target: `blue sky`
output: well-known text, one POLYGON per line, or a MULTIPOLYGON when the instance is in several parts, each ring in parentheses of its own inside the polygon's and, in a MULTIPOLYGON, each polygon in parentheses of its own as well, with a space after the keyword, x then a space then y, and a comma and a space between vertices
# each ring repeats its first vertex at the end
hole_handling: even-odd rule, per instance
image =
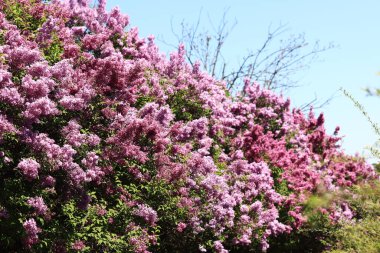
MULTIPOLYGON (((341 126, 341 134, 345 136, 342 146, 347 152, 353 154, 357 152, 362 154, 365 146, 373 144, 376 140, 376 135, 359 110, 354 107, 353 103, 340 92, 338 88, 342 87, 351 93, 366 108, 373 120, 380 123, 380 114, 378 110, 380 103, 380 98, 372 97, 367 97, 363 89, 367 87, 380 87, 380 78, 377 74, 380 70, 380 0, 311 0, 307 1, 297 0, 237 0, 233 1, 223 0, 194 0, 190 1, 158 0, 122 1, 108 0, 107 9, 117 6, 130 17, 130 25, 139 27, 141 38, 152 34, 158 37, 162 37, 168 42, 175 43, 176 40, 171 31, 171 22, 175 30, 179 31, 179 26, 182 20, 192 23, 196 21, 202 8, 204 27, 210 29, 207 14, 213 22, 218 23, 224 11, 228 8, 228 18, 232 23, 236 18, 237 24, 225 44, 225 58, 232 63, 244 55, 248 49, 256 50, 261 45, 266 37, 269 26, 275 27, 281 24, 286 24, 289 30, 287 35, 305 33, 307 40, 311 42, 319 40, 322 45, 327 45, 332 42, 339 47, 321 54, 318 61, 313 63, 308 70, 303 71, 294 77, 299 80, 302 87, 296 88, 285 94, 291 98, 293 106, 299 106, 312 100, 316 95, 320 100, 327 99, 331 96, 335 95, 333 100, 321 110, 325 113, 326 125, 329 133, 333 132, 336 126, 341 126)), ((161 51, 166 53, 173 49, 158 41, 161 51)))

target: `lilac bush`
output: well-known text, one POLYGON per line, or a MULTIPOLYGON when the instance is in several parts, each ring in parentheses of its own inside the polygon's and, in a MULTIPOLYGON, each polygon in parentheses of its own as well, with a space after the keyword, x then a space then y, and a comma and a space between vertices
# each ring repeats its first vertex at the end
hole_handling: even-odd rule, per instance
MULTIPOLYGON (((186 63, 184 47, 180 45, 178 51, 171 54, 169 59, 159 52, 152 36, 146 39, 138 38, 138 28, 129 28, 129 19, 117 7, 106 13, 104 0, 92 8, 87 0, 53 1, 27 0, 0 0, 0 183, 2 191, 0 198, 0 246, 10 252, 24 250, 35 252, 220 252, 252 250, 267 251, 277 236, 294 233, 308 221, 303 209, 306 200, 320 189, 335 191, 378 177, 373 168, 360 157, 346 155, 339 147, 338 128, 331 136, 325 132, 323 114, 316 118, 312 111, 307 117, 299 110, 290 108, 290 101, 246 79, 242 93, 232 96, 228 94, 225 83, 213 79, 196 64, 193 68, 186 63)), ((350 208, 346 203, 336 203, 335 207, 322 210, 334 223, 340 210, 345 219, 351 219, 350 208)))

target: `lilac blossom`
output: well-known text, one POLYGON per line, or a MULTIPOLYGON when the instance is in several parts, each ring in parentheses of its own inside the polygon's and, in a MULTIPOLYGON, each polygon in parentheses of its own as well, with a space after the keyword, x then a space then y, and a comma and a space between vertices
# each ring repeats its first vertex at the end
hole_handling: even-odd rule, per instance
POLYGON ((35 198, 30 198, 27 200, 27 204, 35 209, 37 215, 45 215, 48 210, 48 208, 44 202, 43 198, 41 197, 33 197, 35 198))
POLYGON ((31 158, 24 158, 26 159, 22 159, 17 166, 18 168, 26 179, 31 180, 36 179, 38 176, 39 170, 41 166, 40 165, 38 162, 31 158))
POLYGON ((146 205, 137 204, 137 208, 134 212, 135 215, 141 217, 151 225, 153 225, 157 222, 158 218, 157 216, 157 212, 150 207, 146 205))
POLYGON ((23 223, 23 227, 24 227, 26 234, 25 243, 28 248, 35 244, 39 241, 38 234, 39 232, 40 234, 41 230, 39 227, 37 227, 36 221, 32 218, 29 219, 23 223))

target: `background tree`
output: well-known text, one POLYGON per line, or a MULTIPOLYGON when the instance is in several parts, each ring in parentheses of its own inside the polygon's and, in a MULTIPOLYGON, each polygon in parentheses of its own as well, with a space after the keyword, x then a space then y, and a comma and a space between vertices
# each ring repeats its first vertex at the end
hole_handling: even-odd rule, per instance
MULTIPOLYGON (((273 90, 278 90, 285 91, 294 87, 299 86, 299 81, 295 78, 295 74, 310 67, 311 63, 315 61, 319 55, 325 51, 336 47, 333 43, 321 46, 318 40, 311 43, 307 41, 304 33, 293 35, 289 35, 287 25, 280 25, 274 28, 269 27, 266 37, 259 48, 255 49, 249 49, 247 53, 239 60, 238 64, 233 66, 225 59, 224 54, 227 49, 224 44, 230 36, 237 24, 237 21, 229 22, 227 17, 228 11, 227 9, 216 26, 209 17, 209 23, 211 30, 201 28, 202 20, 202 11, 200 11, 197 21, 192 24, 182 20, 179 31, 175 30, 172 23, 172 31, 178 41, 173 43, 169 43, 162 39, 165 44, 174 47, 181 43, 185 45, 186 49, 186 57, 188 61, 192 66, 199 60, 203 69, 217 79, 225 81, 229 92, 234 91, 241 90, 243 83, 243 79, 247 77, 258 82, 264 87, 273 90)), ((316 98, 301 107, 308 108, 313 105, 314 106, 320 107, 329 102, 331 98, 319 104, 316 98)))

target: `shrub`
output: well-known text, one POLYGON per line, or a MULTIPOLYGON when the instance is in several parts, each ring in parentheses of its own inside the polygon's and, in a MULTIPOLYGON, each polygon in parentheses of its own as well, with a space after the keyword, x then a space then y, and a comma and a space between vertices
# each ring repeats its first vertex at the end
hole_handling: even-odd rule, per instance
MULTIPOLYGON (((243 252, 268 249, 277 236, 293 235, 306 224, 305 201, 321 187, 333 191, 378 177, 374 169, 361 158, 346 155, 339 149, 337 131, 332 136, 325 133, 323 114, 316 118, 312 113, 307 117, 299 110, 290 108, 290 102, 247 80, 242 94, 233 97, 227 96, 225 85, 213 79, 196 65, 193 69, 185 62, 183 45, 167 59, 159 53, 152 36, 146 40, 138 37, 137 29, 125 30, 129 19, 116 8, 106 13, 104 0, 94 8, 89 7, 87 1, 66 1, 0 0, 0 140, 0 184, 2 191, 0 198, 0 246, 6 252, 170 252, 225 251, 243 252)), ((337 205, 327 211, 333 221, 342 209, 337 205)))
POLYGON ((334 236, 330 242, 332 250, 327 252, 380 252, 380 183, 376 181, 365 184, 356 186, 353 188, 353 195, 349 195, 345 194, 344 199, 350 206, 352 209, 354 214, 354 219, 344 222, 339 229, 335 231, 334 236))

